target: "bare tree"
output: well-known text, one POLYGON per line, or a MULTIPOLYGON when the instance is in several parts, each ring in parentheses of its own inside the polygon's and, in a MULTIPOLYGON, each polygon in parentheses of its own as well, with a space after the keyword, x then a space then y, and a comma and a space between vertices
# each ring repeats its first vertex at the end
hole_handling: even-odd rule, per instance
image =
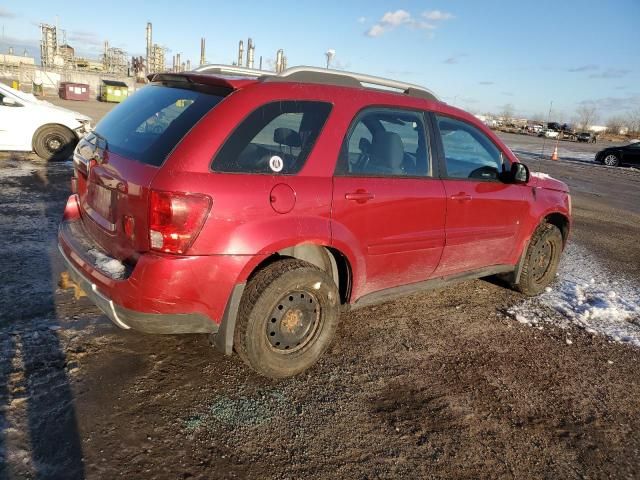
POLYGON ((577 125, 580 130, 587 130, 597 119, 597 112, 595 106, 590 106, 584 105, 579 107, 576 111, 577 119, 577 125))
POLYGON ((629 128, 630 132, 636 133, 640 132, 640 108, 636 108, 627 114, 627 125, 629 128))
POLYGON ((537 123, 544 124, 546 121, 546 115, 540 111, 532 116, 532 120, 537 123))
POLYGON ((606 127, 607 125, 607 131, 617 134, 623 129, 628 127, 628 122, 626 118, 620 115, 615 115, 617 116, 610 117, 607 122, 606 127))
POLYGON ((512 104, 505 104, 502 108, 501 116, 502 116, 505 121, 511 120, 514 116, 514 108, 512 104))

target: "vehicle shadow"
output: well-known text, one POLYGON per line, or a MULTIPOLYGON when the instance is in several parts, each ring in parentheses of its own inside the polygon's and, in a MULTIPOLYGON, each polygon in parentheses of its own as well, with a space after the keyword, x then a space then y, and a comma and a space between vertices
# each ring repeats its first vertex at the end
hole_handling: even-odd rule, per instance
POLYGON ((16 155, 4 156, 0 157, 0 182, 3 186, 0 202, 0 233, 4 239, 15 239, 6 243, 0 254, 0 274, 3 280, 0 285, 0 328, 3 333, 0 344, 0 478, 84 478, 83 455, 76 417, 74 397, 68 374, 65 350, 59 333, 62 327, 56 313, 55 297, 57 286, 56 275, 59 265, 55 243, 57 228, 69 190, 70 165, 66 163, 47 163, 34 161, 28 156, 16 155))

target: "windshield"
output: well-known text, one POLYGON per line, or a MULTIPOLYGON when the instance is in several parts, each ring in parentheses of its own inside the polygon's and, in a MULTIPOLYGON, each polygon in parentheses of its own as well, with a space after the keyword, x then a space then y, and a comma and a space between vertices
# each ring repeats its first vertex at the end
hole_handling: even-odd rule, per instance
POLYGON ((143 88, 113 110, 96 125, 95 133, 106 140, 108 151, 148 164, 156 166, 161 165, 172 149, 180 142, 183 137, 203 116, 222 100, 223 96, 211 94, 189 89, 157 85, 151 85, 143 88))

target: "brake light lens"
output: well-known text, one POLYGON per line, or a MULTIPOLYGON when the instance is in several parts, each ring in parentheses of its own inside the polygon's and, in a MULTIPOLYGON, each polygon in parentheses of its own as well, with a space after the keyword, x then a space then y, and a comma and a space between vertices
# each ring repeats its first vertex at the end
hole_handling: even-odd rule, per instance
POLYGON ((213 201, 208 195, 171 192, 150 191, 149 239, 151 249, 167 253, 184 254, 196 239, 209 213, 213 201))

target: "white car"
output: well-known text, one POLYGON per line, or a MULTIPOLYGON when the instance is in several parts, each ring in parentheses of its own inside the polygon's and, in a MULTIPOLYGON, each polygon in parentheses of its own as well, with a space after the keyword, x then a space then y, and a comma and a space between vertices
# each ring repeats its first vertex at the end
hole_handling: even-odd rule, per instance
POLYGON ((37 155, 46 160, 63 160, 69 158, 78 141, 83 135, 91 130, 91 117, 60 107, 55 106, 45 101, 39 100, 31 94, 24 93, 0 83, 0 151, 34 151, 37 155))
POLYGON ((554 130, 549 129, 545 129, 538 135, 543 136, 549 138, 556 138, 559 136, 559 132, 554 130))

